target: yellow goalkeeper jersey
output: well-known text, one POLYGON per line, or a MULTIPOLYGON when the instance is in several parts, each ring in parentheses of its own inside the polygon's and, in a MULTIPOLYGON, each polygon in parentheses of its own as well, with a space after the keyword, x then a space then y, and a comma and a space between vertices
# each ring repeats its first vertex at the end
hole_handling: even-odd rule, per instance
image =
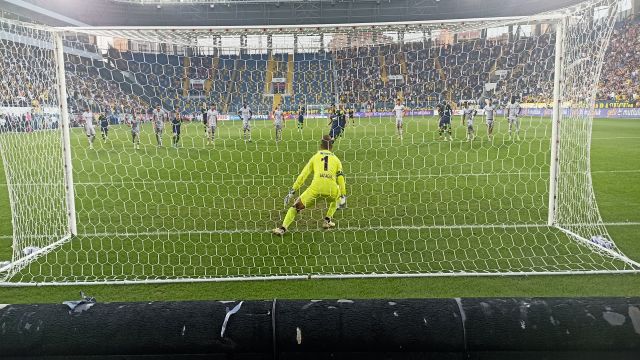
POLYGON ((307 179, 309 175, 313 173, 313 179, 309 188, 320 194, 334 194, 337 186, 340 195, 346 195, 346 185, 344 180, 342 163, 335 154, 328 150, 320 150, 312 157, 303 169, 301 173, 297 178, 293 186, 294 190, 298 191, 307 179))

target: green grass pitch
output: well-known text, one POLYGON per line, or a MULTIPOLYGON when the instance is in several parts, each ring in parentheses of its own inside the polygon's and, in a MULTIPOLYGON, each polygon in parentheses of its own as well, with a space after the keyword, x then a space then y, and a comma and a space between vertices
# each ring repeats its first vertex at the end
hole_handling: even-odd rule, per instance
MULTIPOLYGON (((155 277, 260 275, 279 274, 383 272, 492 271, 496 269, 532 270, 582 268, 587 269, 600 259, 582 255, 576 244, 569 244, 551 230, 535 227, 546 219, 550 128, 547 119, 525 119, 523 140, 516 143, 505 138, 506 123, 499 120, 494 144, 487 143, 483 121, 477 121, 478 138, 473 144, 462 142, 465 130, 455 118, 456 141, 447 143, 437 140, 435 118, 408 118, 403 142, 396 139, 391 119, 362 119, 337 143, 335 151, 345 165, 349 191, 348 208, 336 215, 339 230, 328 234, 318 229, 324 205, 301 214, 289 235, 280 240, 267 233, 285 215, 281 201, 300 169, 317 148, 319 137, 328 130, 324 120, 309 120, 303 133, 298 133, 292 121, 287 124, 283 142, 275 145, 270 122, 255 122, 252 144, 242 142, 238 122, 222 122, 215 146, 206 146, 201 124, 184 124, 182 148, 174 150, 166 127, 163 148, 156 148, 149 126, 143 127, 142 150, 133 151, 127 127, 112 126, 109 143, 97 138, 94 151, 86 150, 87 141, 80 128, 72 131, 79 233, 86 234, 65 245, 63 261, 53 252, 37 264, 39 273, 63 276, 73 273, 98 274, 116 279, 123 274, 151 274, 155 277), (525 228, 501 229, 487 225, 519 222, 525 228), (215 254, 208 260, 181 254, 215 254)), ((80 288, 103 301, 233 298, 270 298, 491 296, 638 295, 640 277, 636 275, 489 277, 335 280, 295 280, 256 282, 18 288, 0 288, 0 302, 58 302, 74 296, 80 288)), ((600 211, 616 244, 632 259, 640 259, 640 146, 640 120, 597 119, 594 123, 592 155, 593 180, 600 211)), ((11 230, 8 196, 5 190, 0 191, 0 233, 0 261, 10 258, 11 230)))

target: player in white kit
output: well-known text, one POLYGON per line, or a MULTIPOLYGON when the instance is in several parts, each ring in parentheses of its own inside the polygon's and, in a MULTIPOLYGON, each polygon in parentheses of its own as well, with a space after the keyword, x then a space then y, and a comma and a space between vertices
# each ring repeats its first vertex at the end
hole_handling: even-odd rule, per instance
POLYGON ((93 143, 96 135, 95 128, 93 123, 94 119, 94 115, 89 108, 86 108, 85 112, 83 112, 82 117, 84 123, 84 127, 87 138, 88 136, 89 144, 89 148, 93 150, 93 143))
POLYGON ((495 108, 492 102, 492 99, 487 99, 486 104, 484 108, 484 112, 487 128, 487 133, 489 141, 493 141, 493 137, 494 119, 496 109, 495 108))
POLYGON ((216 105, 212 104, 210 109, 206 113, 207 124, 208 138, 207 144, 213 144, 215 138, 215 134, 217 127, 219 113, 216 109, 216 105))
POLYGON ((404 105, 401 104, 401 100, 397 98, 396 103, 394 109, 396 121, 396 126, 398 135, 402 140, 403 136, 403 118, 405 109, 404 105))
POLYGON ((507 114, 509 126, 509 139, 512 139, 512 131, 515 131, 517 140, 520 140, 519 134, 520 130, 520 125, 519 118, 521 107, 517 100, 516 96, 512 96, 510 104, 507 105, 507 114))
POLYGON ((142 120, 142 111, 140 114, 135 110, 133 110, 133 114, 126 114, 126 118, 131 127, 131 132, 133 145, 136 150, 140 148, 140 131, 142 120))
POLYGON ((276 142, 282 140, 282 130, 284 126, 284 118, 283 112, 280 105, 278 105, 275 110, 274 113, 275 138, 276 142))
POLYGON ((158 105, 155 107, 157 108, 152 111, 152 120, 153 126, 157 141, 157 146, 160 147, 162 146, 162 133, 163 133, 165 117, 167 117, 166 112, 158 105))
POLYGON ((252 117, 252 112, 250 108, 245 104, 243 104, 243 105, 240 109, 239 113, 241 118, 243 122, 243 139, 246 141, 251 142, 251 132, 250 121, 252 117))
POLYGON ((473 125, 474 118, 477 113, 477 111, 470 106, 466 101, 463 105, 463 116, 462 114, 463 126, 466 119, 467 132, 466 141, 474 141, 475 135, 473 125))

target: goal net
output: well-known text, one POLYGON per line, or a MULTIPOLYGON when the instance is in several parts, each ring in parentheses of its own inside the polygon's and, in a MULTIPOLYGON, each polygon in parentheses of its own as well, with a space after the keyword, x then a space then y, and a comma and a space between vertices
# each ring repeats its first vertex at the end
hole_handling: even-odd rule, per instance
POLYGON ((56 284, 137 281, 199 281, 273 278, 542 274, 624 272, 640 271, 640 265, 624 255, 609 235, 599 214, 590 175, 590 144, 595 90, 617 14, 618 0, 592 0, 559 11, 526 17, 384 24, 291 26, 243 28, 47 28, 1 19, 0 147, 11 211, 12 227, 2 236, 0 279, 6 284, 56 284), (327 204, 320 202, 301 211, 283 238, 272 235, 270 230, 280 226, 288 208, 282 200, 330 127, 328 115, 333 106, 347 114, 347 125, 333 145, 346 173, 348 202, 333 218, 337 228, 322 230, 327 204), (273 115, 278 104, 284 112, 282 139, 276 142, 273 115), (212 104, 219 114, 214 132, 210 131, 212 104), (249 122, 241 121, 244 104, 252 111, 249 122), (403 114, 401 130, 397 125, 398 110, 403 114))

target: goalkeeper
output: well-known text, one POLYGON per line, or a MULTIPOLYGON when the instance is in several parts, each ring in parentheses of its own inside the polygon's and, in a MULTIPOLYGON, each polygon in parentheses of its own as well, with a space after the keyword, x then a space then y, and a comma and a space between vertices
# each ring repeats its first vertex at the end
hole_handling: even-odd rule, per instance
POLYGON ((320 144, 320 149, 309 161, 295 181, 292 188, 284 200, 286 207, 294 195, 302 186, 309 175, 313 173, 313 180, 309 186, 288 210, 281 227, 274 229, 273 234, 283 236, 294 220, 298 212, 313 205, 317 199, 325 199, 329 201, 329 206, 322 226, 327 230, 336 226, 332 219, 338 207, 342 208, 346 206, 346 186, 341 162, 336 155, 332 153, 332 141, 329 135, 324 135, 320 144))

